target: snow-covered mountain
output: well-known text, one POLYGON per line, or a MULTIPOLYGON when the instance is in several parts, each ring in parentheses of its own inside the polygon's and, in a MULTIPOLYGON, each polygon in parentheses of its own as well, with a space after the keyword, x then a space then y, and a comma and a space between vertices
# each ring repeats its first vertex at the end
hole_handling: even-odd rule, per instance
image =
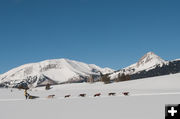
POLYGON ((164 60, 160 57, 154 53, 153 52, 149 52, 146 54, 141 58, 140 58, 138 62, 120 70, 116 71, 113 73, 109 75, 112 80, 117 78, 119 74, 123 74, 121 73, 127 74, 131 76, 131 79, 135 79, 151 77, 170 74, 172 73, 174 73, 172 74, 180 72, 180 61, 179 59, 171 61, 166 61, 164 60))
POLYGON ((116 73, 114 73, 110 75, 111 79, 116 78, 117 78, 117 77, 119 73, 123 73, 131 75, 145 70, 147 71, 153 69, 158 66, 163 66, 161 65, 166 64, 169 62, 164 60, 163 59, 154 53, 153 52, 149 52, 146 54, 141 58, 140 58, 138 62, 127 67, 115 72, 116 73))
POLYGON ((154 53, 153 52, 149 52, 146 54, 135 63, 127 67, 117 71, 115 71, 109 68, 102 68, 93 64, 87 64, 80 62, 67 59, 62 59, 46 60, 41 62, 22 65, 22 66, 15 68, 5 73, 0 75, 0 87, 8 86, 19 87, 19 84, 24 85, 40 86, 44 85, 48 83, 53 84, 78 82, 91 81, 91 79, 97 80, 100 79, 101 73, 104 74, 108 74, 112 81, 113 80, 117 79, 119 74, 126 74, 130 75, 131 79, 135 79, 151 77, 163 75, 172 74, 180 72, 180 61, 179 59, 171 61, 166 61, 154 53))
POLYGON ((152 52, 149 52, 143 56, 138 62, 126 68, 125 70, 129 71, 130 74, 138 72, 144 70, 148 70, 153 68, 157 66, 157 65, 161 65, 161 66, 167 62, 164 60, 163 59, 152 52))
POLYGON ((36 84, 36 85, 41 83, 45 81, 45 80, 54 81, 58 83, 61 83, 71 81, 80 81, 87 80, 89 76, 99 77, 101 71, 102 74, 114 72, 112 71, 115 71, 109 68, 100 68, 100 67, 93 64, 87 64, 80 62, 72 60, 66 59, 55 59, 53 60, 46 60, 41 62, 28 64, 23 65, 13 69, 1 75, 1 82, 7 82, 11 84, 18 83, 24 81, 32 82, 36 84))
POLYGON ((165 75, 173 74, 178 73, 180 72, 180 60, 176 59, 178 60, 167 61, 162 65, 157 65, 157 66, 153 68, 148 70, 144 70, 131 75, 132 80, 133 79, 137 79, 151 77, 165 75))

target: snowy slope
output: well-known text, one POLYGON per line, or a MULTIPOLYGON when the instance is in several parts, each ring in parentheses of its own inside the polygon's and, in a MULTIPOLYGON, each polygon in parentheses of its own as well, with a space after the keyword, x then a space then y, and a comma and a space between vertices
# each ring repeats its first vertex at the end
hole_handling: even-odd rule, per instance
POLYGON ((156 67, 157 66, 162 66, 163 64, 167 64, 168 62, 164 60, 160 57, 156 55, 156 54, 152 52, 149 52, 146 54, 141 58, 140 58, 138 62, 120 70, 116 72, 111 75, 110 74, 111 79, 115 78, 117 77, 119 73, 132 74, 134 74, 141 71, 145 70, 147 71, 156 67))
POLYGON ((180 104, 180 73, 176 74, 143 79, 139 80, 135 80, 123 82, 107 84, 100 83, 88 84, 90 83, 68 84, 54 86, 51 90, 47 91, 43 88, 36 88, 31 91, 27 91, 32 95, 37 95, 41 98, 34 100, 25 100, 23 90, 12 89, 14 90, 12 92, 11 89, 0 89, 1 119, 23 119, 24 117, 27 119, 57 119, 61 118, 68 119, 96 119, 100 118, 107 119, 120 119, 118 118, 127 119, 164 119, 165 104, 180 104), (127 96, 122 95, 122 91, 129 91, 131 95, 127 96), (47 96, 52 94, 56 95, 54 99, 46 99, 47 96), (85 93, 88 95, 83 98, 77 96, 81 93, 85 93), (108 96, 108 92, 114 92, 117 94, 114 96, 108 96), (102 93, 101 97, 92 97, 96 93, 102 93), (68 94, 72 95, 68 99, 63 96, 68 94))
MULTIPOLYGON (((37 95, 41 98, 45 98, 50 94, 55 94, 57 99, 58 98, 63 99, 65 95, 70 94, 72 99, 73 98, 78 98, 79 93, 85 93, 87 94, 87 98, 92 98, 93 94, 100 93, 102 94, 101 97, 107 97, 109 92, 114 92, 118 95, 115 96, 123 96, 122 92, 126 91, 130 91, 130 96, 147 95, 170 94, 179 93, 180 95, 180 85, 179 87, 180 81, 180 72, 176 74, 163 76, 154 77, 150 78, 146 78, 138 80, 134 80, 122 82, 107 84, 101 83, 101 82, 90 84, 92 83, 77 83, 58 85, 54 85, 52 89, 48 91, 46 91, 44 87, 41 87, 35 88, 28 92, 33 95, 37 95)), ((15 98, 24 99, 23 90, 21 91, 20 92, 17 90, 19 93, 12 95, 10 93, 1 91, 5 93, 0 93, 0 100, 3 99, 13 99, 15 98)), ((0 90, 4 90, 6 89, 2 89, 0 90)), ((16 91, 16 89, 12 89, 14 90, 16 91)))
POLYGON ((91 75, 100 75, 99 71, 100 72, 105 73, 109 73, 114 71, 112 69, 102 68, 99 67, 95 65, 82 63, 82 62, 75 61, 67 59, 55 59, 53 60, 48 60, 37 63, 26 64, 19 67, 13 69, 1 75, 1 82, 8 81, 21 81, 24 79, 25 79, 30 76, 32 77, 36 76, 39 77, 43 75, 46 76, 55 81, 61 82, 65 82, 69 80, 79 80, 83 77, 87 77, 91 75))
MULTIPOLYGON (((138 93, 135 91, 139 90, 144 92, 145 91, 152 90, 150 91, 163 90, 165 91, 170 90, 168 91, 179 90, 180 92, 180 85, 179 87, 180 81, 180 73, 176 73, 178 74, 174 74, 162 76, 153 77, 149 78, 145 78, 137 80, 133 80, 121 82, 117 82, 109 84, 105 84, 101 82, 96 83, 92 84, 86 83, 78 83, 74 84, 58 85, 54 86, 52 90, 53 91, 62 90, 60 91, 66 90, 71 92, 72 91, 74 92, 72 93, 83 92, 81 91, 92 93, 92 94, 97 92, 98 91, 102 92, 104 93, 108 91, 112 91, 116 92, 121 90, 122 91, 132 91, 132 93, 138 93)), ((37 89, 44 90, 44 88, 43 88, 37 88, 33 90, 39 90, 37 89)), ((152 92, 155 93, 157 92, 152 92)))
POLYGON ((165 119, 165 104, 178 104, 180 103, 179 99, 180 95, 176 94, 170 95, 167 94, 165 95, 140 96, 131 96, 127 97, 123 96, 119 97, 115 96, 116 97, 100 98, 102 97, 92 98, 85 98, 63 99, 56 99, 28 100, 24 100, 26 99, 18 100, 14 101, 6 99, 6 101, 0 101, 1 109, 2 107, 1 114, 1 118, 4 119, 62 119, 117 119, 165 119))
MULTIPOLYGON (((101 82, 93 83, 94 84, 88 83, 77 83, 58 85, 54 85, 52 89, 48 91, 46 91, 44 87, 41 87, 35 88, 28 92, 33 95, 37 95, 41 97, 41 98, 45 98, 48 94, 55 94, 56 96, 56 98, 64 98, 64 95, 70 94, 71 96, 71 98, 78 98, 78 94, 82 93, 86 93, 88 98, 93 97, 93 94, 97 93, 101 93, 102 95, 102 97, 107 97, 109 92, 114 92, 118 94, 115 96, 122 96, 122 94, 121 92, 125 91, 129 91, 131 96, 136 95, 147 95, 147 94, 151 95, 159 94, 176 93, 180 93, 180 85, 179 87, 180 81, 180 73, 177 73, 177 74, 162 76, 154 77, 150 78, 146 78, 138 80, 134 80, 122 82, 107 84, 105 84, 101 82)), ((8 93, 3 94, 7 96, 4 97, 2 94, 4 93, 0 93, 0 99, 9 98, 16 98, 8 93)), ((18 93, 20 94, 15 94, 20 98, 24 98, 23 91, 22 91, 18 93)), ((12 89, 15 90, 17 89, 12 89)))

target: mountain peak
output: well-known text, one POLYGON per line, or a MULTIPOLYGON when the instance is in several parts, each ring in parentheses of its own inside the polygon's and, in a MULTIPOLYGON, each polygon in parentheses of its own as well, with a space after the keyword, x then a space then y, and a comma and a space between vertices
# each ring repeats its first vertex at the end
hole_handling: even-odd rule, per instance
POLYGON ((142 57, 140 58, 138 62, 129 66, 123 69, 127 72, 127 73, 132 74, 136 73, 140 71, 146 70, 150 70, 150 69, 154 68, 159 65, 161 66, 167 62, 160 57, 154 53, 153 52, 149 52, 147 53, 142 57))
POLYGON ((137 63, 137 67, 139 67, 146 64, 160 64, 165 62, 163 59, 154 53, 153 52, 149 52, 147 53, 141 58, 140 59, 137 63))
POLYGON ((150 51, 151 52, 147 52, 146 54, 151 55, 156 55, 154 52, 150 51))
POLYGON ((158 55, 153 52, 148 52, 142 57, 150 57, 155 58, 159 57, 160 58, 158 55))
POLYGON ((149 52, 145 54, 140 60, 147 58, 161 58, 153 52, 149 52))

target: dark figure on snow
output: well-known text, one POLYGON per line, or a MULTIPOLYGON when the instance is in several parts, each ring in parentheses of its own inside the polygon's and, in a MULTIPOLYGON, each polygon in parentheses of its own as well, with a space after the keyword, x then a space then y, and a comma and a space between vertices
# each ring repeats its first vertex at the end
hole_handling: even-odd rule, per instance
POLYGON ((71 96, 72 95, 65 95, 64 98, 67 98, 71 96))
POLYGON ((50 84, 48 83, 45 88, 47 90, 51 89, 50 86, 50 84))
POLYGON ((111 96, 115 96, 117 94, 115 93, 110 93, 107 95, 111 96))
POLYGON ((102 94, 100 93, 96 93, 98 94, 94 94, 94 97, 100 96, 102 94))
POLYGON ((87 95, 85 94, 79 94, 80 97, 85 97, 87 95))
POLYGON ((28 94, 26 89, 25 88, 24 94, 27 100, 29 98, 29 94, 28 94))
POLYGON ((122 93, 126 96, 129 96, 129 92, 124 92, 122 93))

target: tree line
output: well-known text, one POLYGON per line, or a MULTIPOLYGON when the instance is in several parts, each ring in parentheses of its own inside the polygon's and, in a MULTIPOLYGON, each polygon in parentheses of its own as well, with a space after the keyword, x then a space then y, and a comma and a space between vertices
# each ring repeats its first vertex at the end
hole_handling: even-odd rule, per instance
POLYGON ((101 77, 101 81, 105 83, 106 84, 113 82, 118 82, 131 80, 130 74, 129 76, 127 73, 127 75, 123 73, 121 73, 123 74, 119 73, 117 78, 116 78, 112 80, 110 78, 108 74, 102 75, 101 77))

